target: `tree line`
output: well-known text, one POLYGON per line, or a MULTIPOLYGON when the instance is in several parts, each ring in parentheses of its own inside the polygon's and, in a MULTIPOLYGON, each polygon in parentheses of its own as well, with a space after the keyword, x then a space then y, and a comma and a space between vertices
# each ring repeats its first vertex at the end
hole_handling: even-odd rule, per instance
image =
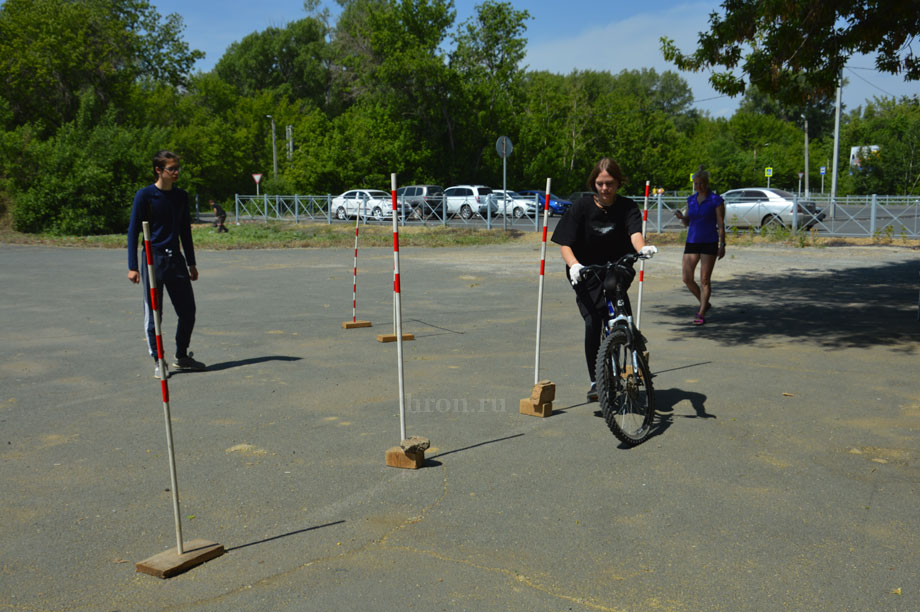
MULTIPOLYGON (((303 18, 250 34, 231 45, 210 72, 191 72, 202 55, 184 40, 181 16, 162 16, 147 0, 7 0, 0 8, 0 75, 8 85, 0 91, 0 206, 18 231, 85 234, 124 232, 134 191, 153 179, 149 160, 158 149, 171 149, 182 156, 181 186, 200 198, 228 202, 235 193, 253 193, 253 172, 262 172, 264 193, 335 194, 353 187, 389 188, 389 173, 396 172, 401 183, 502 185, 502 161, 495 152, 495 141, 504 134, 515 144, 507 166, 509 188, 540 188, 550 176, 557 193, 581 190, 590 167, 600 156, 614 156, 631 179, 625 191, 639 194, 646 180, 669 191, 690 191, 690 173, 704 163, 717 190, 765 184, 764 167, 773 167, 771 186, 795 190, 804 162, 803 115, 809 119, 811 187, 818 192, 821 165, 831 168, 834 108, 826 98, 795 106, 750 86, 732 117, 715 118, 693 109, 693 93, 679 74, 652 70, 574 71, 566 75, 530 70, 523 64, 529 14, 507 2, 483 0, 471 18, 458 24, 452 0, 338 0, 343 9, 334 24, 316 0, 305 1, 303 18), (276 124, 278 172, 274 177, 271 120, 276 124), (287 148, 287 126, 294 146, 287 148)), ((842 116, 839 194, 920 194, 920 98, 880 98, 842 116), (850 146, 879 145, 879 154, 866 159, 858 172, 847 172, 850 146)))

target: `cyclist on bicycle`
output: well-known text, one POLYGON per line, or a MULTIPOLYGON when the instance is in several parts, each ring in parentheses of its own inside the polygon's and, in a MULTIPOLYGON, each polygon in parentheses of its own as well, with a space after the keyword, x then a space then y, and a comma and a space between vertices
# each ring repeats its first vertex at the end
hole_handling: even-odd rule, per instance
POLYGON ((616 260, 625 254, 638 252, 650 258, 658 249, 646 243, 642 235, 642 216, 636 203, 632 200, 616 193, 626 180, 619 166, 613 159, 606 157, 597 162, 587 180, 587 186, 595 195, 577 199, 559 222, 552 236, 552 241, 560 245, 562 257, 566 265, 566 274, 576 294, 576 302, 585 324, 585 356, 591 384, 587 396, 588 401, 598 401, 595 379, 595 364, 600 341, 602 326, 608 315, 601 279, 594 276, 582 279, 581 272, 584 265, 604 264, 616 260))

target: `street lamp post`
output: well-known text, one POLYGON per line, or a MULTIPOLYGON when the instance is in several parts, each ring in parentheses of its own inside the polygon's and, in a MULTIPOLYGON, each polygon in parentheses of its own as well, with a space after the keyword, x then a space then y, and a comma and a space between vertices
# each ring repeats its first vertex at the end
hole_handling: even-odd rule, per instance
POLYGON ((272 115, 268 114, 265 116, 271 120, 272 134, 273 163, 273 179, 277 179, 278 166, 277 161, 276 133, 276 126, 275 121, 272 115))
POLYGON ((803 115, 804 123, 804 178, 805 198, 809 199, 809 149, 808 126, 807 116, 803 115))

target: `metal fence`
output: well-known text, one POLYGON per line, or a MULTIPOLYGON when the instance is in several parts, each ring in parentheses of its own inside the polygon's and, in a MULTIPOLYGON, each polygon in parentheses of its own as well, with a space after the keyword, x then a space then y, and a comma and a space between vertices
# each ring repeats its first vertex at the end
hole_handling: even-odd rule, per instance
MULTIPOLYGON (((840 197, 834 203, 827 196, 813 195, 808 201, 817 204, 817 210, 813 212, 798 205, 799 197, 786 213, 784 225, 793 232, 807 230, 824 236, 920 239, 920 198, 913 196, 893 196, 881 195, 840 197)), ((292 222, 321 221, 328 223, 354 223, 355 212, 362 223, 391 222, 391 208, 376 217, 369 212, 366 200, 357 209, 340 219, 332 209, 333 195, 235 195, 235 220, 264 221, 275 220, 292 222)), ((509 199, 508 214, 502 214, 501 204, 496 214, 491 206, 482 213, 474 212, 469 215, 449 212, 446 202, 434 207, 415 207, 399 205, 399 223, 403 226, 462 226, 527 230, 539 231, 543 204, 537 196, 530 207, 516 207, 509 199)), ((673 213, 686 205, 686 197, 657 195, 649 199, 648 231, 654 233, 683 231, 684 227, 673 213)), ((739 228, 726 218, 727 229, 732 232, 739 228)), ((479 211, 479 204, 471 201, 471 210, 479 211)), ((756 231, 763 231, 756 221, 751 224, 756 231)), ((637 196, 636 201, 642 204, 642 198, 637 196)))
MULTIPOLYGON (((369 205, 367 199, 356 201, 356 208, 334 207, 332 195, 237 195, 235 197, 235 221, 283 221, 290 222, 323 221, 327 223, 354 223, 356 215, 360 223, 392 222, 392 208, 369 205)), ((535 198, 532 202, 528 200, 526 206, 515 206, 516 200, 509 200, 506 208, 500 200, 492 200, 495 206, 484 206, 474 200, 451 202, 450 208, 444 200, 437 206, 409 206, 401 198, 397 201, 400 226, 463 226, 528 230, 538 230, 542 204, 535 198), (504 208, 509 214, 502 214, 504 208)))

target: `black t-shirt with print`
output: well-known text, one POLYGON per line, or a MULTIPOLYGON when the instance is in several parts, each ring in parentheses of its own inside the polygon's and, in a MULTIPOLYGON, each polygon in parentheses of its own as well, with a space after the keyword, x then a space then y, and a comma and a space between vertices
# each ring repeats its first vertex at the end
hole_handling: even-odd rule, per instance
POLYGON ((618 195, 611 207, 601 208, 595 204, 593 197, 582 197, 575 202, 560 220, 550 240, 560 245, 570 247, 579 263, 586 265, 602 264, 613 261, 626 254, 635 252, 630 239, 631 234, 642 232, 642 216, 636 203, 629 198, 618 195))

